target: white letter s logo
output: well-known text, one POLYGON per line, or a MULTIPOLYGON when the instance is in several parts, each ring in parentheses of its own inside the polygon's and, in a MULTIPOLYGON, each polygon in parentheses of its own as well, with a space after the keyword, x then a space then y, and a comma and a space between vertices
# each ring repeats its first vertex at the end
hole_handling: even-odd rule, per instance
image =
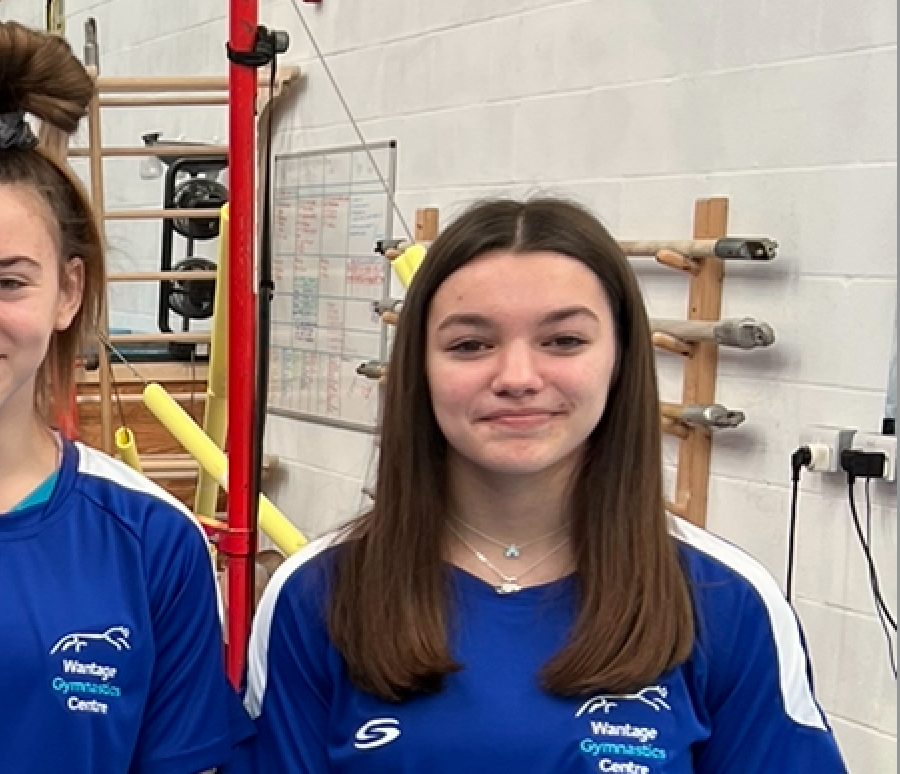
POLYGON ((401 734, 398 720, 394 718, 376 718, 367 722, 356 731, 354 745, 357 749, 364 750, 380 747, 395 741, 401 734))

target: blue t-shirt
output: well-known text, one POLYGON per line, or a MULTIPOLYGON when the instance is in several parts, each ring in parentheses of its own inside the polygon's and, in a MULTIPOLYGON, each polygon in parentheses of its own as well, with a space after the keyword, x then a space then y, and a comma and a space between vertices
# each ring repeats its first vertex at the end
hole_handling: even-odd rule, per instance
POLYGON ((569 699, 550 696, 539 687, 537 673, 563 645, 576 611, 574 581, 570 578, 505 596, 463 570, 452 569, 454 609, 450 651, 463 670, 448 676, 442 692, 392 705, 356 689, 348 679, 346 664, 329 641, 326 624, 327 588, 337 546, 319 540, 288 561, 273 578, 260 606, 251 640, 246 706, 257 721, 257 747, 251 768, 262 774, 581 774, 596 772, 617 774, 837 774, 846 771, 832 735, 811 691, 806 654, 797 620, 768 572, 739 549, 680 520, 671 520, 671 530, 679 546, 694 595, 699 634, 689 661, 631 695, 593 695, 569 699))
POLYGON ((221 629, 213 569, 204 535, 185 509, 160 488, 122 464, 84 446, 66 442, 58 477, 50 499, 0 516, 0 668, 3 674, 3 699, 0 703, 0 772, 8 774, 192 774, 229 761, 233 745, 252 730, 224 673, 221 629))

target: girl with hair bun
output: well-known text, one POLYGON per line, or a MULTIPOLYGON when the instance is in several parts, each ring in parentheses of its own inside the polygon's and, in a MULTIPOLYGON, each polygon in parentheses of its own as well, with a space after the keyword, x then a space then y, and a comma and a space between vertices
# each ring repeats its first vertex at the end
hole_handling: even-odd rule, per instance
POLYGON ((86 112, 95 84, 64 40, 8 22, 0 24, 0 590, 0 669, 3 673, 4 699, 0 706, 0 772, 39 774, 196 774, 229 763, 235 745, 253 731, 224 673, 221 632, 213 568, 202 531, 186 509, 163 490, 114 459, 62 437, 51 423, 70 393, 76 356, 97 324, 105 290, 104 251, 98 220, 83 189, 59 152, 86 112), (25 116, 41 120, 40 142, 25 116))

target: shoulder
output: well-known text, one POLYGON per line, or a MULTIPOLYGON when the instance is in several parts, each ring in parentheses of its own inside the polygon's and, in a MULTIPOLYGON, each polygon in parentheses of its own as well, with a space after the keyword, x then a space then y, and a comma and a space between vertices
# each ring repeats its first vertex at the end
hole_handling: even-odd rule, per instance
POLYGON ((752 673, 752 680, 772 680, 777 683, 786 713, 801 725, 823 727, 823 718, 812 693, 808 677, 808 660, 800 626, 795 614, 772 575, 756 560, 737 546, 683 520, 671 517, 670 533, 676 540, 693 597, 697 624, 697 648, 707 664, 710 689, 728 690, 727 686, 752 673))
POLYGON ((774 609, 787 608, 783 595, 774 578, 757 560, 735 545, 674 515, 669 520, 669 533, 676 541, 685 571, 692 586, 709 587, 712 583, 717 588, 727 587, 735 594, 756 596, 766 607, 774 609))
POLYGON ((270 660, 278 655, 273 653, 273 631, 289 630, 297 646, 308 646, 314 642, 327 648, 327 603, 336 559, 342 544, 340 533, 330 533, 311 542, 300 551, 287 559, 273 575, 259 603, 252 628, 247 659, 247 691, 245 703, 254 716, 258 715, 266 685, 270 660))
POLYGON ((260 601, 254 622, 254 635, 267 637, 276 613, 280 614, 280 608, 287 608, 302 616, 310 615, 319 620, 324 612, 323 606, 328 596, 337 556, 341 548, 341 537, 339 533, 330 533, 311 542, 281 565, 270 580, 260 601))
MULTIPOLYGON (((135 551, 151 596, 157 602, 190 593, 199 609, 211 600, 221 619, 224 613, 223 603, 215 582, 215 569, 205 533, 191 511, 164 489, 123 463, 80 443, 66 443, 63 465, 74 469, 72 492, 85 520, 89 520, 91 533, 115 534, 114 543, 126 552, 135 551)), ((61 507, 69 507, 71 502, 67 497, 61 507)))
POLYGON ((792 645, 792 633, 798 633, 794 614, 773 577, 760 563, 740 548, 717 536, 676 517, 671 517, 669 523, 670 534, 676 539, 683 567, 692 592, 699 629, 699 638, 709 645, 732 636, 739 620, 745 624, 751 619, 754 624, 769 629, 779 644, 792 645))
POLYGON ((66 444, 65 456, 72 459, 65 463, 74 466, 74 490, 88 503, 99 511, 104 512, 134 534, 139 539, 168 536, 173 539, 183 539, 194 534, 204 537, 202 529, 189 509, 164 489, 130 467, 100 451, 76 442, 66 444))

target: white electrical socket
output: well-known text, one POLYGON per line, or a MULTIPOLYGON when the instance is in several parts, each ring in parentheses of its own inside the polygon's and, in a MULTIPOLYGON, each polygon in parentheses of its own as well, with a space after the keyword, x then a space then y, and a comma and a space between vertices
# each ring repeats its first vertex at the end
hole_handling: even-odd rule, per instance
POLYGON ((886 435, 878 433, 859 433, 854 437, 853 448, 868 452, 881 452, 885 454, 885 463, 883 480, 891 482, 896 481, 897 441, 896 436, 886 435))
POLYGON ((856 433, 856 429, 826 425, 811 425, 803 428, 800 433, 800 446, 809 446, 812 458, 808 471, 831 473, 840 471, 840 456, 842 451, 850 448, 856 433))

